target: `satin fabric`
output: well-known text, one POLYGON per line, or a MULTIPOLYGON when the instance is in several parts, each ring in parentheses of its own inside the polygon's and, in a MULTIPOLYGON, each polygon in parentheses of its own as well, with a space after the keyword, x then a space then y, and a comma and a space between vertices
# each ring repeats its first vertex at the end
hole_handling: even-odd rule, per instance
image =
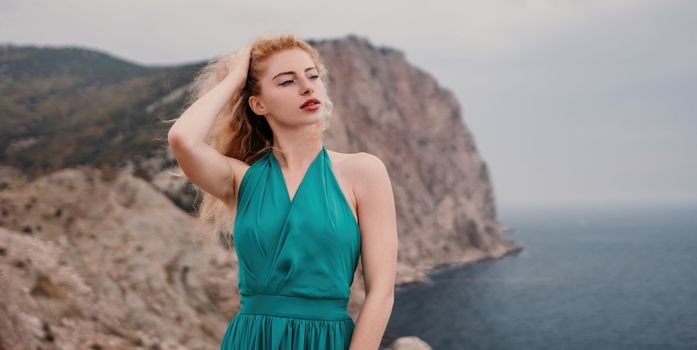
POLYGON ((270 151, 253 163, 242 178, 238 195, 237 213, 233 229, 233 241, 239 264, 238 283, 241 300, 241 309, 230 321, 221 343, 220 350, 251 349, 277 350, 304 349, 348 349, 355 323, 348 313, 350 290, 360 254, 361 237, 358 223, 334 174, 328 153, 324 145, 307 169, 293 198, 291 198, 278 161, 270 151))

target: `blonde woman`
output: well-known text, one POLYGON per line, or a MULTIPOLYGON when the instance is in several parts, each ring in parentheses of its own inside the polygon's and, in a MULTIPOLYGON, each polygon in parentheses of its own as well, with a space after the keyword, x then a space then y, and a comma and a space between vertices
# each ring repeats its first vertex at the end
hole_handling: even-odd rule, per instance
POLYGON ((232 226, 232 239, 239 262, 238 280, 241 310, 229 321, 220 349, 357 349, 378 349, 393 307, 398 242, 394 198, 390 180, 384 163, 374 155, 363 152, 351 154, 334 152, 326 148, 323 139, 332 109, 326 86, 327 72, 315 49, 293 35, 259 38, 241 51, 212 61, 198 74, 193 85, 193 101, 170 129, 168 136, 169 145, 186 177, 202 191, 203 197, 199 211, 199 219, 214 223, 217 229, 232 226), (348 300, 359 257, 363 266, 366 298, 355 322, 348 313, 348 300))

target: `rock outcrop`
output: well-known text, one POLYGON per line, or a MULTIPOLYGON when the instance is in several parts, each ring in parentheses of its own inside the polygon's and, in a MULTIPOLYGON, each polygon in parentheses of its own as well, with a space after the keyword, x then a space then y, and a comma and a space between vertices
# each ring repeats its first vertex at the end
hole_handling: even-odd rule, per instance
POLYGON ((0 348, 15 349, 26 348, 61 349, 114 348, 206 349, 215 347, 233 313, 239 308, 236 274, 237 264, 234 253, 227 251, 213 239, 191 236, 194 218, 174 205, 169 199, 144 180, 123 172, 107 182, 97 168, 63 169, 18 187, 9 187, 0 193, 1 226, 0 231, 0 283, 3 287, 3 297, 0 306, 0 348))

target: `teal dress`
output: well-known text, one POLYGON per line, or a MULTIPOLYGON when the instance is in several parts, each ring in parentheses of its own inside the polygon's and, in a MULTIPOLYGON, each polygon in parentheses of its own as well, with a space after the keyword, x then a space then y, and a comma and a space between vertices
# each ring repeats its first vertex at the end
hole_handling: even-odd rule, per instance
POLYGON ((238 195, 236 220, 233 229, 233 240, 239 264, 238 285, 241 299, 239 311, 230 321, 221 343, 220 350, 249 349, 261 350, 320 349, 333 350, 348 349, 355 324, 348 312, 350 290, 360 253, 361 238, 358 223, 333 172, 329 155, 324 145, 310 165, 291 201, 278 161, 270 150, 250 166, 242 178, 238 195))

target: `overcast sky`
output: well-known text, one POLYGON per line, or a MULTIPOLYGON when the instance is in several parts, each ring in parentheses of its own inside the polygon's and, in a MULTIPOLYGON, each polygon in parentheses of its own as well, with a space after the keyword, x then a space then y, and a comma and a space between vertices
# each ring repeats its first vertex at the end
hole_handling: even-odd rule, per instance
POLYGON ((74 45, 106 51, 118 57, 144 64, 173 64, 197 61, 238 49, 256 36, 293 32, 305 39, 331 39, 352 33, 368 38, 374 45, 394 47, 404 51, 409 61, 433 75, 441 84, 456 93, 464 112, 463 119, 472 131, 481 154, 491 168, 498 204, 697 201, 697 20, 697 1, 653 0, 505 1, 357 1, 332 3, 324 1, 227 1, 131 0, 109 1, 87 0, 0 0, 0 42, 17 44, 74 45))

